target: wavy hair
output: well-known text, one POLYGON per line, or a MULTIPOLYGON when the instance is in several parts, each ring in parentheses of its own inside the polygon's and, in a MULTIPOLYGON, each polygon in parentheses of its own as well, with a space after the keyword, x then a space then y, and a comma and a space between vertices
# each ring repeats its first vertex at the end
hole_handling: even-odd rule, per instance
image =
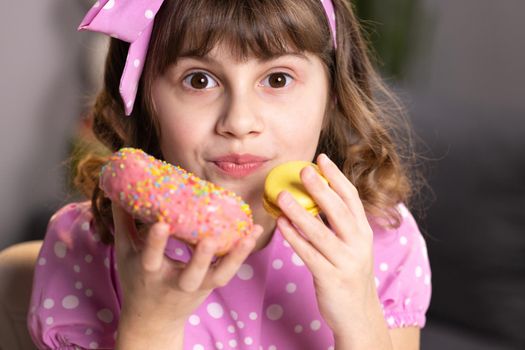
MULTIPOLYGON (((329 105, 326 112, 325 126, 320 136, 317 153, 326 153, 338 166, 356 187, 367 213, 374 217, 384 219, 383 225, 397 227, 401 219, 395 205, 409 200, 414 184, 410 177, 410 156, 401 157, 400 153, 410 155, 410 133, 397 100, 384 84, 375 70, 358 21, 349 2, 344 0, 333 0, 337 25, 337 49, 335 50, 327 19, 320 0, 275 0, 271 1, 251 0, 166 0, 157 14, 143 73, 138 87, 136 100, 131 117, 124 116, 124 105, 119 93, 119 84, 129 45, 112 37, 105 65, 104 83, 91 109, 92 130, 97 139, 111 153, 125 146, 137 147, 163 160, 159 144, 159 126, 152 106, 151 89, 153 81, 182 55, 204 56, 219 44, 228 45, 234 57, 242 61, 251 57, 269 58, 292 51, 313 53, 320 58, 329 76, 332 97, 338 102, 329 105)), ((87 155, 79 162, 75 183, 84 194, 91 198, 95 224, 104 242, 109 243, 113 240, 108 228, 112 225, 111 203, 97 186, 100 168, 107 158, 99 155, 87 155)))

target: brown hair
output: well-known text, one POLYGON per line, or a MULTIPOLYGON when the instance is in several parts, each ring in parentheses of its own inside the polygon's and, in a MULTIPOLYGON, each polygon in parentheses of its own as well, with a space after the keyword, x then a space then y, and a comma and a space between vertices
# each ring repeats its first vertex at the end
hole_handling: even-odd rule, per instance
MULTIPOLYGON (((124 116, 124 106, 119 93, 119 84, 129 45, 117 39, 111 39, 105 67, 104 85, 92 108, 93 131, 97 139, 111 152, 125 146, 138 147, 162 160, 158 137, 159 131, 151 101, 151 83, 182 55, 204 56, 218 44, 229 45, 233 54, 240 60, 252 57, 267 58, 293 51, 313 53, 321 59, 328 73, 332 92, 338 102, 327 111, 327 123, 321 134, 317 153, 324 152, 333 160, 357 188, 366 210, 371 215, 385 220, 384 225, 399 226, 400 217, 394 206, 401 202, 407 202, 411 194, 411 182, 407 174, 407 164, 401 160, 394 141, 396 137, 394 126, 402 125, 391 117, 400 116, 395 99, 384 86, 373 67, 358 22, 349 3, 344 0, 334 0, 337 28, 337 49, 335 50, 327 19, 320 0, 275 0, 271 1, 251 0, 240 1, 236 0, 166 0, 157 14, 143 73, 137 92, 137 99, 130 117, 124 116), (393 109, 384 108, 379 100, 384 97, 393 109)), ((106 158, 99 156, 88 156, 79 163, 76 181, 82 191, 91 198, 96 225, 105 243, 113 241, 108 229, 112 223, 110 202, 96 185, 99 171, 106 158)))

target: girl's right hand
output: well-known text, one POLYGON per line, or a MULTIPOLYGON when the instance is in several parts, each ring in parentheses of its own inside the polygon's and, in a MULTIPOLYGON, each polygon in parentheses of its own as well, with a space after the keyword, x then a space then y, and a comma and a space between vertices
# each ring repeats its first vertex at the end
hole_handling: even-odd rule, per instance
POLYGON ((159 222, 151 226, 144 237, 139 238, 136 226, 132 217, 117 204, 112 204, 112 209, 115 228, 115 248, 119 279, 123 296, 123 301, 119 324, 118 338, 132 336, 135 343, 139 340, 150 339, 149 346, 153 337, 160 337, 172 342, 176 338, 182 338, 185 321, 206 298, 214 288, 226 285, 235 274, 254 247, 257 239, 264 229, 259 225, 255 225, 252 234, 240 240, 230 252, 212 265, 212 260, 219 244, 215 238, 206 238, 197 244, 191 259, 187 264, 171 260, 163 255, 170 234, 168 225, 159 222))

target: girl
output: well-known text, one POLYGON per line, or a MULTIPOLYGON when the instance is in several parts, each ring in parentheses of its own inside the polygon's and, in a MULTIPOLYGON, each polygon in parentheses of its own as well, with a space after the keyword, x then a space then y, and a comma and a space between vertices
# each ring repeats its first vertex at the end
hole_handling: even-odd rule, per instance
POLYGON ((365 46, 350 5, 345 0, 221 0, 97 1, 80 27, 113 35, 106 63, 104 86, 93 107, 95 136, 112 152, 124 146, 134 146, 240 194, 251 206, 256 224, 253 234, 239 242, 229 254, 218 260, 213 259, 217 242, 208 238, 192 249, 170 238, 165 224, 140 227, 119 207, 110 203, 96 186, 103 157, 91 157, 80 162, 78 183, 91 198, 91 202, 70 204, 57 212, 50 222, 37 265, 28 324, 36 344, 43 349, 416 349, 430 296, 430 271, 424 242, 415 222, 405 206, 411 188, 384 114, 371 94, 382 89, 367 57, 365 46), (275 220, 264 211, 261 202, 264 178, 272 167, 290 160, 315 160, 330 184, 323 183, 309 166, 300 173, 305 186, 325 214, 322 220, 312 216, 283 191, 277 203, 285 214, 275 220))

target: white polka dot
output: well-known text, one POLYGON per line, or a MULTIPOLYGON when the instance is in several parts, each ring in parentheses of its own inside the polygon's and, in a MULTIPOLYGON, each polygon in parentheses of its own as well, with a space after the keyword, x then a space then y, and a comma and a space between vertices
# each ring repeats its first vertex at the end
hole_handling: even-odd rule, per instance
POLYGON ((295 283, 294 283, 291 282, 286 285, 286 291, 291 294, 292 293, 294 293, 296 291, 297 287, 295 283))
POLYGON ((388 325, 393 326, 395 324, 395 320, 393 316, 389 316, 391 317, 388 317, 387 321, 388 325))
POLYGON ((283 261, 280 259, 275 259, 272 263, 272 267, 277 270, 281 269, 283 266, 283 261))
POLYGON ((54 320, 54 318, 52 317, 47 317, 46 320, 46 324, 49 325, 53 324, 54 320))
POLYGON ((238 319, 238 315, 237 312, 236 312, 232 310, 231 309, 230 314, 233 320, 237 320, 238 319))
POLYGON ((105 5, 103 8, 103 9, 108 10, 113 8, 115 4, 115 0, 109 0, 105 5))
POLYGON ((92 236, 92 238, 95 242, 99 242, 101 239, 100 235, 96 233, 95 232, 92 236))
POLYGON ((184 252, 181 248, 176 248, 175 250, 175 254, 179 256, 181 256, 185 253, 184 252))
POLYGON ((426 285, 430 285, 431 281, 431 279, 430 275, 425 275, 424 280, 424 284, 426 285))
POLYGON ((80 288, 81 290, 83 286, 82 282, 78 281, 75 283, 75 288, 80 290, 80 288))
POLYGON ((405 245, 409 242, 408 241, 407 237, 403 236, 401 236, 399 240, 401 245, 405 245))
POLYGON ((252 345, 253 343, 253 339, 251 337, 247 337, 244 339, 244 343, 247 345, 252 345))
POLYGON ((126 104, 127 107, 129 108, 133 106, 133 101, 128 101, 126 104))
POLYGON ((139 67, 140 64, 140 60, 139 59, 135 59, 133 62, 133 64, 135 68, 139 67))
POLYGON ((273 321, 280 319, 283 315, 284 312, 283 307, 277 304, 272 304, 274 305, 270 305, 266 310, 266 316, 271 320, 275 320, 273 321))
POLYGON ((91 255, 86 255, 84 259, 86 261, 84 262, 91 263, 93 260, 93 256, 91 255))
POLYGON ((296 325, 294 329, 295 333, 301 333, 303 330, 303 326, 301 325, 296 325))
POLYGON ((109 258, 107 256, 104 260, 104 264, 106 268, 109 268, 110 264, 109 258))
POLYGON ((66 254, 67 250, 67 247, 65 243, 60 241, 57 241, 54 245, 54 251, 55 255, 59 258, 64 258, 66 254))
POLYGON ((152 19, 154 16, 154 14, 152 10, 149 9, 145 11, 145 17, 148 19, 152 19))
POLYGON ((73 270, 77 273, 81 272, 80 271, 80 266, 76 264, 73 266, 73 270))
POLYGON ((227 328, 227 330, 228 332, 233 334, 234 332, 235 334, 235 327, 233 325, 229 325, 227 328))
POLYGON ((90 223, 88 222, 83 222, 81 225, 81 229, 85 231, 88 231, 90 228, 90 223))
POLYGON ((335 350, 334 346, 329 346, 327 350, 335 350))
POLYGON ((97 312, 97 318, 100 320, 105 323, 111 323, 113 320, 114 316, 112 311, 106 308, 107 309, 102 309, 97 312))
POLYGON ((254 273, 252 266, 251 266, 247 264, 242 264, 237 273, 238 278, 239 278, 242 280, 249 280, 253 277, 254 273))
POLYGON ((92 349, 97 349, 99 348, 99 344, 96 342, 92 342, 89 344, 89 348, 92 349))
POLYGON ((383 263, 380 264, 379 269, 384 272, 388 270, 389 267, 388 264, 383 262, 383 263))
POLYGON ((224 348, 224 344, 223 346, 222 342, 216 342, 215 346, 216 346, 217 349, 222 349, 224 348))
POLYGON ((376 277, 374 277, 374 280, 376 288, 379 286, 380 282, 378 278, 376 277))
POLYGON ((54 307, 55 304, 53 299, 49 298, 45 299, 43 303, 43 307, 46 309, 50 309, 54 307))
POLYGON ((85 335, 89 335, 93 334, 93 330, 90 328, 88 328, 87 330, 86 328, 85 335))
POLYGON ((426 245, 423 245, 422 248, 422 254, 425 259, 428 257, 428 253, 426 245))
POLYGON ((203 345, 199 344, 195 344, 192 349, 195 350, 203 350, 205 349, 203 345))
POLYGON ((235 348, 237 347, 237 341, 235 339, 231 339, 228 343, 230 347, 235 348))
POLYGON ((277 350, 277 347, 274 345, 270 345, 268 348, 268 350, 277 350))
POLYGON ((217 303, 211 303, 207 305, 207 311, 212 318, 218 319, 222 317, 224 313, 224 311, 221 305, 217 303))
POLYGON ((292 256, 292 261, 294 265, 299 266, 304 266, 304 263, 300 257, 295 253, 293 253, 292 256))
POLYGON ((251 312, 249 315, 249 318, 252 320, 256 320, 258 316, 259 315, 255 312, 251 312))
POLYGON ((91 297, 93 295, 93 291, 91 289, 87 289, 85 292, 85 294, 87 297, 91 297))
POLYGON ((42 257, 43 258, 39 258, 38 263, 38 264, 42 266, 46 264, 47 260, 46 259, 42 257))
POLYGON ((189 323, 194 326, 198 325, 200 322, 200 317, 196 315, 191 315, 189 318, 189 323))
POLYGON ((241 329, 244 328, 245 324, 243 323, 245 322, 239 321, 235 324, 237 324, 237 327, 241 329))
POLYGON ((310 323, 310 328, 314 331, 318 331, 321 327, 321 322, 319 320, 315 320, 310 323))
POLYGON ((406 298, 404 302, 405 307, 406 306, 410 305, 411 301, 411 299, 410 298, 406 298))
POLYGON ((66 309, 73 309, 77 308, 79 304, 79 300, 76 296, 72 295, 67 295, 69 296, 64 297, 62 301, 62 306, 66 309))
POLYGON ((422 276, 423 271, 421 267, 419 266, 417 266, 415 270, 415 275, 418 279, 419 278, 422 276))

